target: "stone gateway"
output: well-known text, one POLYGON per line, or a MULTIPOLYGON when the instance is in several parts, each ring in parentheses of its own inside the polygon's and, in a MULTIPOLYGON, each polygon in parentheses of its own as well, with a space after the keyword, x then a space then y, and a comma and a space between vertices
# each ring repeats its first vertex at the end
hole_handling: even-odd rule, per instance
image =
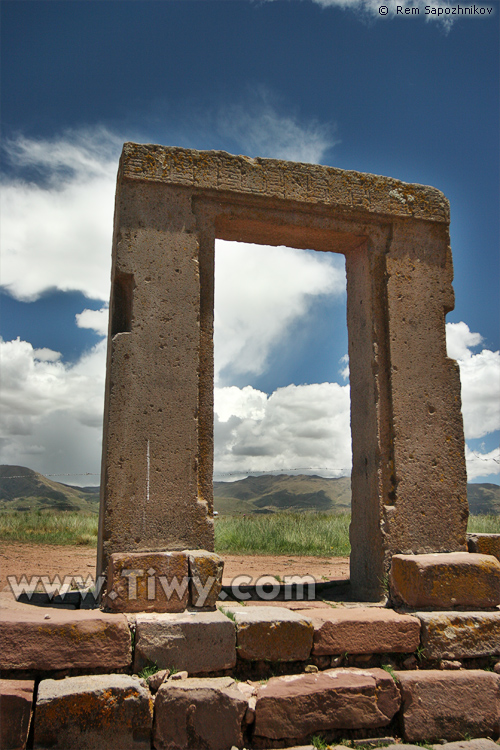
POLYGON ((448 200, 435 188, 402 183, 394 179, 321 166, 157 146, 126 143, 121 157, 116 195, 101 491, 101 508, 97 573, 102 574, 112 553, 167 552, 213 548, 212 472, 213 464, 213 341, 214 243, 216 238, 341 253, 346 257, 353 467, 352 471, 351 584, 360 600, 378 599, 392 555, 466 551, 467 516, 466 479, 458 365, 446 356, 445 314, 454 308, 448 200))

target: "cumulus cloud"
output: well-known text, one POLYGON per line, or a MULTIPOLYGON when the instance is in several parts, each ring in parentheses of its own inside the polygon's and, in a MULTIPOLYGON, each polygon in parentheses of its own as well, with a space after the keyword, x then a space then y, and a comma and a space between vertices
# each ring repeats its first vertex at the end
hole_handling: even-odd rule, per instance
POLYGON ((286 335, 294 321, 306 315, 315 296, 331 294, 341 299, 346 293, 345 261, 343 256, 330 253, 319 253, 288 248, 246 244, 216 240, 215 322, 216 382, 223 386, 234 375, 244 373, 256 375, 264 371, 272 347, 286 335))
POLYGON ((0 463, 26 465, 37 470, 71 472, 88 471, 99 472, 100 462, 105 365, 105 339, 84 354, 76 364, 68 365, 60 361, 60 354, 47 349, 34 349, 31 344, 18 338, 9 342, 0 341, 0 359, 2 371, 2 390, 0 396, 1 416, 0 463))
POLYGON ((20 137, 5 144, 4 149, 8 160, 16 166, 16 176, 4 175, 2 179, 0 240, 2 245, 2 284, 11 295, 23 301, 34 301, 47 289, 79 290, 89 297, 105 300, 109 298, 109 285, 113 212, 117 166, 122 140, 102 128, 91 131, 79 131, 49 140, 37 140, 20 137))
POLYGON ((348 475, 351 467, 350 418, 349 386, 340 386, 337 382, 296 386, 292 385, 277 389, 270 396, 248 386, 243 389, 230 388, 215 388, 215 425, 214 429, 216 478, 236 478, 249 472, 257 472, 301 470, 305 473, 318 473, 331 477, 348 475))
POLYGON ((464 421, 464 429, 466 439, 480 438, 500 429, 500 352, 483 349, 477 353, 470 351, 482 344, 482 337, 477 333, 471 332, 468 326, 463 322, 446 324, 448 356, 458 360, 462 387, 462 410, 464 421))
POLYGON ((246 103, 221 106, 217 120, 217 128, 221 134, 232 139, 242 147, 247 155, 289 160, 307 163, 321 163, 327 151, 339 142, 335 135, 335 127, 331 124, 321 123, 313 119, 304 120, 292 114, 280 112, 271 92, 264 87, 260 87, 247 97, 246 103))
POLYGON ((99 310, 86 309, 75 316, 77 327, 94 330, 99 335, 104 336, 107 334, 108 326, 109 310, 108 306, 105 306, 99 310))

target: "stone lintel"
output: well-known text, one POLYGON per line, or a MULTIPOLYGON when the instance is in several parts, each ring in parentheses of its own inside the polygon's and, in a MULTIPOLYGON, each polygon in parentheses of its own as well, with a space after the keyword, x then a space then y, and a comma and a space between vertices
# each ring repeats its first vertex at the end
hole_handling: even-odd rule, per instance
POLYGON ((355 211, 401 217, 417 218, 442 223, 449 223, 449 202, 439 190, 431 187, 406 183, 387 177, 317 165, 233 155, 223 151, 200 151, 148 144, 125 143, 120 164, 120 177, 130 180, 142 180, 187 187, 195 191, 226 193, 233 195, 257 196, 268 200, 276 199, 328 206, 338 206, 355 211))

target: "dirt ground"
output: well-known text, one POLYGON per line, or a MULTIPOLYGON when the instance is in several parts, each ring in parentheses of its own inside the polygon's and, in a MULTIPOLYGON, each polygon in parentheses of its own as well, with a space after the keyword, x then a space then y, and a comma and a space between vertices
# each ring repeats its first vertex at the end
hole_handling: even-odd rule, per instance
MULTIPOLYGON (((52 545, 40 545, 9 542, 0 542, 0 590, 4 590, 8 587, 7 576, 12 575, 19 577, 25 575, 28 580, 33 576, 47 575, 51 581, 57 575, 61 580, 66 576, 80 575, 86 580, 89 575, 95 577, 96 550, 85 547, 76 547, 52 545)), ((225 566, 223 582, 227 585, 235 578, 242 575, 251 576, 253 585, 264 576, 281 579, 293 575, 312 575, 317 582, 336 580, 347 580, 349 576, 349 558, 328 558, 285 556, 246 556, 224 555, 225 566)))

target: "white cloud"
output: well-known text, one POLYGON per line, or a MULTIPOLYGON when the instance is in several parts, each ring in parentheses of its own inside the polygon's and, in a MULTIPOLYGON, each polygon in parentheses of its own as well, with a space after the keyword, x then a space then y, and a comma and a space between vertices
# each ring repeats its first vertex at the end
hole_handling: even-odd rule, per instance
POLYGON ((242 148, 247 155, 309 163, 321 163, 327 151, 339 142, 334 135, 334 126, 313 120, 304 121, 289 113, 283 114, 279 112, 275 103, 271 101, 274 97, 265 87, 260 87, 248 97, 245 103, 221 107, 217 120, 217 128, 221 134, 232 139, 242 148))
POLYGON ((349 474, 351 463, 349 386, 340 386, 337 382, 297 386, 293 385, 278 389, 269 396, 248 386, 241 390, 234 387, 215 389, 215 426, 214 430, 216 477, 226 478, 253 472, 284 471, 299 469, 305 473, 319 472, 326 476, 339 476, 349 474))
POLYGON ((94 330, 98 334, 106 337, 108 329, 109 307, 105 306, 99 310, 86 309, 75 316, 77 327, 94 330))
POLYGON ((500 352, 484 349, 476 354, 470 350, 477 347, 483 342, 480 334, 472 332, 464 322, 455 323, 447 323, 446 327, 448 356, 458 360, 462 387, 462 407, 465 437, 469 439, 479 438, 496 431, 500 429, 500 352))
POLYGON ((481 477, 500 474, 500 450, 496 449, 487 453, 481 453, 477 451, 472 451, 466 444, 466 453, 467 473, 468 481, 481 477))
POLYGON ((67 365, 60 361, 60 354, 47 349, 35 350, 31 344, 19 339, 8 342, 0 341, 0 356, 2 372, 1 415, 0 463, 26 465, 33 469, 49 473, 57 471, 68 472, 93 471, 99 473, 100 462, 105 365, 105 339, 83 355, 75 365, 67 365))
POLYGON ((109 286, 114 196, 117 166, 121 140, 103 129, 91 131, 80 131, 49 140, 18 139, 7 143, 4 148, 8 158, 16 167, 16 177, 4 176, 2 180, 0 240, 2 247, 2 284, 15 298, 26 301, 36 300, 47 289, 79 290, 89 297, 106 300, 109 296, 109 286), (29 168, 31 177, 37 174, 37 181, 24 179, 18 175, 23 168, 29 168))
POLYGON ((314 296, 331 294, 341 298, 346 292, 344 257, 336 254, 297 250, 289 248, 254 245, 216 240, 215 324, 216 382, 227 381, 232 375, 244 373, 259 374, 265 370, 267 359, 273 346, 284 337, 294 321, 307 314, 314 296))

